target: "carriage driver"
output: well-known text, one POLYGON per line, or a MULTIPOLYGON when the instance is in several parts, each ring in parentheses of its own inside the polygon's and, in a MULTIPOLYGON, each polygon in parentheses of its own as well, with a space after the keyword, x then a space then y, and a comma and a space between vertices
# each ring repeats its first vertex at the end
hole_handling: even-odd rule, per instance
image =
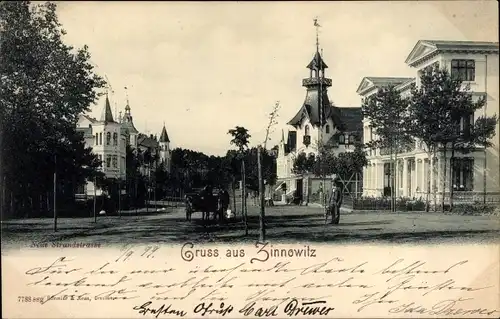
POLYGON ((341 183, 340 179, 338 177, 334 176, 331 181, 332 181, 332 187, 329 198, 328 203, 328 209, 329 213, 332 217, 331 222, 333 224, 340 214, 340 208, 342 204, 343 198, 341 183))

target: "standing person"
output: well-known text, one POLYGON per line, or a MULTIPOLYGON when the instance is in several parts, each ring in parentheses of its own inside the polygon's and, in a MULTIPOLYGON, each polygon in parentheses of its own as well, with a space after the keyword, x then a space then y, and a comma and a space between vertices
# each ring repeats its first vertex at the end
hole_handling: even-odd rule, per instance
POLYGON ((338 224, 340 219, 340 208, 342 204, 343 198, 342 189, 340 180, 336 177, 332 179, 332 188, 329 199, 328 204, 328 210, 332 217, 331 224, 338 224))

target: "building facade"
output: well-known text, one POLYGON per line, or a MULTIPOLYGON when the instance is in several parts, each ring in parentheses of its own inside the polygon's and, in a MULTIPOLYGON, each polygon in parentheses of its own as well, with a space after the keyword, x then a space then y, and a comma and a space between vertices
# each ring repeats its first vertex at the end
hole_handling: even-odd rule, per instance
MULTIPOLYGON (((430 171, 431 194, 437 193, 436 198, 439 204, 442 197, 449 198, 450 187, 454 187, 454 201, 469 201, 483 200, 485 196, 490 200, 497 201, 500 195, 499 126, 497 122, 495 137, 492 141, 493 146, 489 148, 477 147, 472 153, 464 154, 456 151, 453 163, 453 175, 451 180, 449 174, 444 182, 444 167, 448 173, 451 163, 449 151, 446 157, 446 165, 443 151, 438 152, 436 158, 430 160, 417 139, 398 156, 395 169, 394 190, 396 197, 418 198, 425 199, 427 191, 427 172, 430 171)), ((459 77, 470 86, 474 100, 486 95, 486 105, 481 109, 477 110, 474 116, 462 121, 461 126, 471 125, 476 117, 498 115, 499 107, 498 99, 499 87, 498 78, 499 74, 498 63, 499 44, 487 42, 442 41, 419 40, 405 61, 409 66, 415 69, 415 78, 394 78, 364 77, 356 92, 364 99, 376 93, 381 86, 394 85, 404 96, 408 96, 412 85, 420 85, 420 74, 424 68, 436 64, 449 70, 454 77, 459 77)), ((364 169, 363 195, 376 197, 388 195, 392 183, 389 173, 390 153, 380 149, 368 150, 369 165, 364 169)), ((370 128, 369 119, 363 119, 363 141, 368 142, 377 138, 370 128)))
MULTIPOLYGON (((118 117, 118 121, 115 121, 112 112, 108 95, 106 95, 104 106, 99 120, 83 114, 79 116, 77 124, 77 130, 83 133, 86 147, 92 148, 92 152, 97 155, 101 162, 101 166, 100 170, 104 173, 106 177, 124 181, 126 178, 126 164, 127 144, 131 147, 134 152, 143 154, 148 152, 153 160, 149 163, 143 164, 140 168, 141 173, 146 176, 151 174, 151 169, 155 167, 161 163, 165 163, 165 169, 170 170, 171 153, 169 144, 170 142, 164 125, 159 141, 154 135, 148 136, 139 132, 134 125, 130 106, 128 100, 125 109, 124 115, 118 117)), ((93 181, 89 181, 77 190, 77 195, 97 195, 101 195, 102 191, 94 185, 93 181)))
MULTIPOLYGON (((309 71, 309 77, 302 80, 302 86, 306 88, 306 96, 304 101, 295 116, 287 123, 289 127, 287 134, 283 131, 281 140, 278 146, 277 159, 277 186, 275 191, 281 196, 289 197, 297 190, 303 200, 323 189, 322 180, 310 174, 306 176, 294 173, 293 168, 295 160, 300 153, 317 155, 319 147, 324 146, 336 153, 349 152, 354 150, 355 143, 361 142, 362 134, 362 121, 361 108, 348 107, 337 107, 332 104, 328 96, 328 89, 332 84, 332 80, 325 77, 325 71, 328 67, 317 49, 314 57, 307 67, 309 71), (286 184, 286 191, 282 194, 283 184, 286 184)), ((325 187, 331 184, 326 182, 325 187)))

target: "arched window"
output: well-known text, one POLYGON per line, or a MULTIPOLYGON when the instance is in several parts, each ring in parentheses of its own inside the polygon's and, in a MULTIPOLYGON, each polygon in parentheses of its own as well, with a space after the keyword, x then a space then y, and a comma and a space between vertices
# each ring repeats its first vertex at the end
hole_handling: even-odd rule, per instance
POLYGON ((326 134, 329 134, 330 132, 330 126, 328 125, 326 125, 325 130, 326 134))
POLYGON ((339 138, 339 142, 340 144, 344 144, 345 142, 345 136, 344 135, 340 135, 339 138))
POLYGON ((306 125, 305 128, 305 135, 309 135, 309 125, 306 125))
POLYGON ((111 139, 111 133, 109 132, 107 132, 106 137, 106 145, 110 145, 111 139))
POLYGON ((349 138, 349 143, 351 144, 355 144, 355 136, 354 135, 350 135, 349 138))
POLYGON ((99 133, 99 145, 102 145, 103 144, 102 140, 103 141, 102 137, 102 133, 99 133))
POLYGON ((113 133, 113 143, 115 146, 118 145, 118 135, 115 131, 115 133, 113 133))
POLYGON ((95 145, 98 145, 98 133, 96 133, 95 136, 95 145))

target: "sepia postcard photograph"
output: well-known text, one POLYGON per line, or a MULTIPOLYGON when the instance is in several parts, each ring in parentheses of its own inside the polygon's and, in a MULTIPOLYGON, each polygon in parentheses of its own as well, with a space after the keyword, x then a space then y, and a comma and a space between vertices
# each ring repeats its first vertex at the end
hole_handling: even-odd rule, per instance
POLYGON ((0 197, 2 260, 2 317, 7 318, 351 318, 500 318, 500 141, 498 1, 229 1, 225 2, 149 1, 0 1, 0 197))

